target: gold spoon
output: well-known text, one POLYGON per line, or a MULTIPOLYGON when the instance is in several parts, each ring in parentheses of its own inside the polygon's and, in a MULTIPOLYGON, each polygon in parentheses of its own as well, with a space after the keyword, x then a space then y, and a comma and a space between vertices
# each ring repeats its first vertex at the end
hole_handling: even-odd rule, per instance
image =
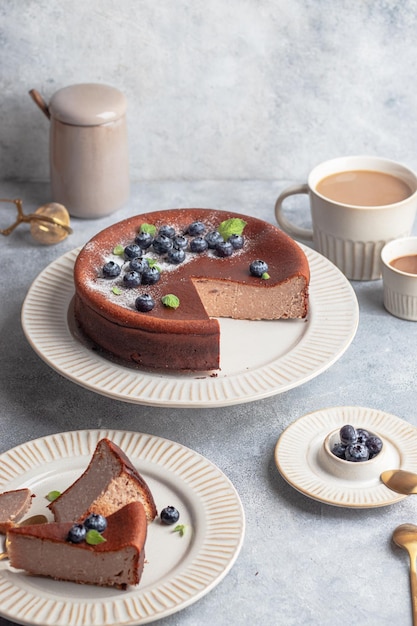
POLYGON ((417 547, 417 526, 410 524, 402 524, 395 529, 392 537, 395 544, 408 552, 410 560, 410 584, 412 605, 413 625, 417 626, 417 576, 416 569, 417 547))
POLYGON ((380 476, 383 483, 392 490, 398 493, 405 495, 417 494, 417 474, 412 472, 398 469, 394 470, 385 470, 380 476))
MULTIPOLYGON (((48 521, 45 515, 35 515, 25 519, 14 526, 25 526, 45 523, 48 521)), ((8 541, 6 537, 5 544, 5 550, 2 552, 0 552, 0 561, 8 558, 8 551, 7 553, 8 541)))

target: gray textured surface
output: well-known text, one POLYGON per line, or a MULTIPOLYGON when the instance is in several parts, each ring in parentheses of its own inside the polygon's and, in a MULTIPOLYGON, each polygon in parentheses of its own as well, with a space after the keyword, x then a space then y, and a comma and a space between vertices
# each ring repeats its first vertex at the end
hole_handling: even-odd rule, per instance
MULTIPOLYGON (((32 281, 48 263, 84 242, 101 228, 130 214, 152 209, 196 205, 235 209, 273 222, 273 207, 276 195, 286 183, 241 182, 147 183, 134 185, 130 205, 111 217, 96 221, 73 220, 74 234, 59 246, 41 247, 32 242, 27 227, 23 225, 11 237, 0 239, 0 259, 2 294, 0 325, 0 452, 36 437, 66 430, 105 427, 133 430, 163 436, 195 449, 220 467, 232 481, 242 498, 247 520, 246 538, 240 556, 228 576, 207 596, 182 612, 160 621, 161 626, 252 625, 255 619, 268 626, 332 626, 337 623, 352 623, 368 626, 411 625, 407 554, 391 545, 391 533, 398 523, 417 521, 417 501, 412 497, 394 506, 371 510, 337 509, 306 498, 287 485, 274 467, 273 449, 283 429, 300 416, 320 408, 338 405, 357 405, 386 410, 417 426, 415 383, 417 376, 417 325, 393 318, 382 308, 382 282, 354 284, 360 307, 359 331, 347 352, 325 373, 299 388, 261 401, 228 408, 182 410, 131 405, 100 396, 71 383, 50 369, 32 350, 24 337, 19 318, 22 302, 32 281)), ((23 197, 26 213, 48 200, 47 184, 1 183, 1 197, 23 197)), ((9 622, 0 618, 1 626, 9 626, 9 622)))
POLYGON ((231 179, 302 180, 314 164, 331 157, 352 153, 369 153, 396 159, 416 168, 417 96, 415 84, 417 3, 413 0, 273 0, 139 0, 72 0, 64 3, 45 0, 1 0, 0 5, 0 41, 2 60, 0 67, 0 177, 24 180, 46 180, 48 175, 48 122, 27 95, 28 89, 37 88, 47 100, 60 87, 79 82, 104 82, 120 88, 129 99, 128 120, 132 180, 181 179, 231 179))

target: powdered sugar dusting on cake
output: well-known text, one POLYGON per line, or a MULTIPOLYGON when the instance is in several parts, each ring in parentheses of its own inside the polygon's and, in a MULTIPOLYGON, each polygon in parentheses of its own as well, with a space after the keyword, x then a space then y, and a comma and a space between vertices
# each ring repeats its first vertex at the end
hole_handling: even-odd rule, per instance
MULTIPOLYGON (((161 292, 157 283, 153 285, 140 285, 137 287, 129 288, 124 285, 123 278, 123 271, 117 278, 108 278, 104 277, 102 269, 103 265, 110 261, 114 261, 120 265, 122 269, 127 269, 130 261, 126 261, 119 256, 114 254, 102 254, 102 265, 96 268, 97 275, 86 281, 86 285, 91 289, 101 293, 107 297, 110 301, 118 305, 131 310, 135 310, 135 300, 138 295, 151 289, 154 298, 161 298, 164 294, 161 292)), ((172 272, 180 270, 180 266, 168 263, 153 253, 149 253, 143 256, 149 259, 155 260, 158 267, 163 272, 172 272)), ((191 253, 188 254, 182 265, 191 261, 191 253)))

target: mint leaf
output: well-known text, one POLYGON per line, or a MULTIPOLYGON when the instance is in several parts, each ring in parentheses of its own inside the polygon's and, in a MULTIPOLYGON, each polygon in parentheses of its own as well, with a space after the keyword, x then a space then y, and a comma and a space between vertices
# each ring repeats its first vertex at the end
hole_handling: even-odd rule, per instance
POLYGON ((156 267, 160 273, 162 271, 160 267, 160 266, 157 265, 158 262, 157 259, 148 258, 147 260, 148 262, 149 267, 156 267))
POLYGON ((119 256, 123 256, 124 254, 124 248, 121 244, 117 245, 113 248, 113 254, 119 256))
POLYGON ((119 287, 115 286, 113 286, 111 290, 113 294, 117 295, 121 295, 123 293, 121 289, 119 287))
POLYGON ((144 232, 148 233, 152 236, 154 236, 157 230, 155 225, 144 223, 143 223, 140 228, 140 232, 144 232))
POLYGON ((219 233, 223 238, 226 242, 231 235, 242 235, 244 229, 247 224, 247 222, 242 219, 238 218, 230 218, 230 219, 223 221, 218 228, 219 233))
POLYGON ((183 537, 185 533, 186 529, 186 525, 182 524, 178 524, 180 525, 176 525, 176 526, 173 530, 173 532, 178 532, 181 538, 182 537, 183 537))
POLYGON ((61 492, 54 490, 52 490, 46 495, 46 499, 51 502, 52 502, 58 498, 61 494, 61 492))
POLYGON ((167 307, 175 309, 179 307, 180 302, 178 297, 173 294, 167 294, 161 298, 162 303, 167 307))
POLYGON ((90 545, 97 545, 101 543, 106 542, 106 540, 101 534, 101 533, 96 530, 92 529, 91 529, 87 531, 86 536, 86 542, 90 545))

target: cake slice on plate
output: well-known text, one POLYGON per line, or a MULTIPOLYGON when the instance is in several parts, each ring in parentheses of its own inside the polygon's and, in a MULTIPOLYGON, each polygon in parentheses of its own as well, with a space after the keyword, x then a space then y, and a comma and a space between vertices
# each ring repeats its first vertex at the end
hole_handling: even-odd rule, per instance
POLYGON ((34 496, 28 488, 23 488, 21 489, 4 492, 0 494, 0 533, 5 533, 12 527, 19 522, 30 508, 34 496))
POLYGON ((83 519, 92 513, 97 513, 107 517, 128 503, 137 501, 141 502, 144 508, 148 522, 152 521, 157 515, 157 509, 151 492, 146 482, 123 451, 115 443, 104 437, 98 443, 88 466, 81 476, 55 500, 48 505, 53 514, 56 522, 70 521, 75 522, 83 519))
POLYGON ((24 570, 33 575, 45 576, 58 580, 70 581, 81 584, 88 584, 126 589, 128 585, 138 585, 143 569, 145 555, 144 548, 147 532, 147 520, 143 505, 138 502, 132 502, 107 517, 107 527, 102 534, 105 541, 96 545, 91 545, 86 542, 72 543, 68 540, 68 534, 72 526, 72 522, 54 522, 45 524, 11 528, 7 533, 8 553, 11 567, 24 570))

